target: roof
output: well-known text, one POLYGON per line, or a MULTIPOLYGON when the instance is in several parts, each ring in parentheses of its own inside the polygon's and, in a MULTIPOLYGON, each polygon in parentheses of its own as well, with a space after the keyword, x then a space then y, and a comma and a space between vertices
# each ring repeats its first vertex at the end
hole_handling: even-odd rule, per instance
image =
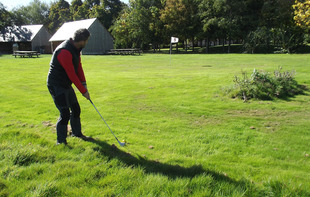
POLYGON ((22 26, 13 26, 7 27, 2 31, 0 33, 0 42, 11 42, 32 41, 33 39, 41 29, 44 26, 42 25, 26 25, 22 26))
POLYGON ((73 36, 74 32, 79 29, 84 28, 88 29, 97 19, 95 18, 91 18, 93 19, 89 19, 83 20, 70 22, 64 23, 58 30, 50 39, 49 41, 62 41, 68 39, 73 36))

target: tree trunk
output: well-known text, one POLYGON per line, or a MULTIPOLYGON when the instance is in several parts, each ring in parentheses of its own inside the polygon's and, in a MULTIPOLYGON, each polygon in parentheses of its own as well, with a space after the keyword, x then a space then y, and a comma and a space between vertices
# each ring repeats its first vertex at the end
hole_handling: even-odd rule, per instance
POLYGON ((231 42, 231 38, 229 36, 229 38, 228 51, 226 52, 230 53, 231 42))
POLYGON ((192 38, 192 50, 194 53, 195 48, 194 50, 194 38, 192 38))
POLYGON ((209 37, 207 37, 206 42, 206 52, 208 55, 209 51, 209 37))
POLYGON ((185 39, 185 44, 186 42, 185 47, 185 52, 187 52, 188 44, 187 39, 185 39))

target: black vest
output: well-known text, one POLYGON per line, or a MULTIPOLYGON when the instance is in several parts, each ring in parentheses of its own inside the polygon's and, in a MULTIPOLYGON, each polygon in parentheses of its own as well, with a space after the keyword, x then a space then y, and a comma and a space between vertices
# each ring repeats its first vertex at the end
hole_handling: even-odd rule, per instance
POLYGON ((74 67, 76 73, 78 73, 78 68, 80 61, 80 51, 82 51, 78 49, 73 45, 73 41, 70 39, 71 40, 67 40, 62 43, 56 48, 54 52, 50 63, 50 67, 47 80, 47 85, 53 86, 55 85, 64 87, 69 89, 72 84, 72 83, 67 74, 65 70, 61 65, 58 60, 57 57, 61 49, 65 49, 69 51, 70 52, 72 56, 72 60, 74 67))

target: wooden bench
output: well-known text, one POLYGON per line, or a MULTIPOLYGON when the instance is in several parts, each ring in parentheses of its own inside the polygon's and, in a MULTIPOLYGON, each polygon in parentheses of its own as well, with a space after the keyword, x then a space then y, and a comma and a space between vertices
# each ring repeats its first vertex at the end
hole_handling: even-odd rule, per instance
POLYGON ((39 57, 40 53, 36 51, 14 51, 12 55, 15 56, 15 59, 17 56, 24 57, 22 58, 27 57, 35 57, 33 56, 39 57))
POLYGON ((114 54, 119 55, 117 54, 124 55, 130 55, 139 54, 139 56, 142 52, 142 50, 138 49, 133 49, 129 48, 131 49, 112 49, 107 53, 110 54, 114 54))

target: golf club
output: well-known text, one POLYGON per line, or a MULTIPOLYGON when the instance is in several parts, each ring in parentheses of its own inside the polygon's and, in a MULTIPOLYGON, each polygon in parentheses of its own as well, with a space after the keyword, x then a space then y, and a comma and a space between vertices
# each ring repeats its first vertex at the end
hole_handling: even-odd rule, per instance
POLYGON ((100 116, 107 126, 113 135, 120 145, 121 146, 123 147, 125 144, 125 143, 120 142, 113 132, 112 131, 110 127, 109 126, 100 113, 91 100, 90 98, 89 100, 100 116))

